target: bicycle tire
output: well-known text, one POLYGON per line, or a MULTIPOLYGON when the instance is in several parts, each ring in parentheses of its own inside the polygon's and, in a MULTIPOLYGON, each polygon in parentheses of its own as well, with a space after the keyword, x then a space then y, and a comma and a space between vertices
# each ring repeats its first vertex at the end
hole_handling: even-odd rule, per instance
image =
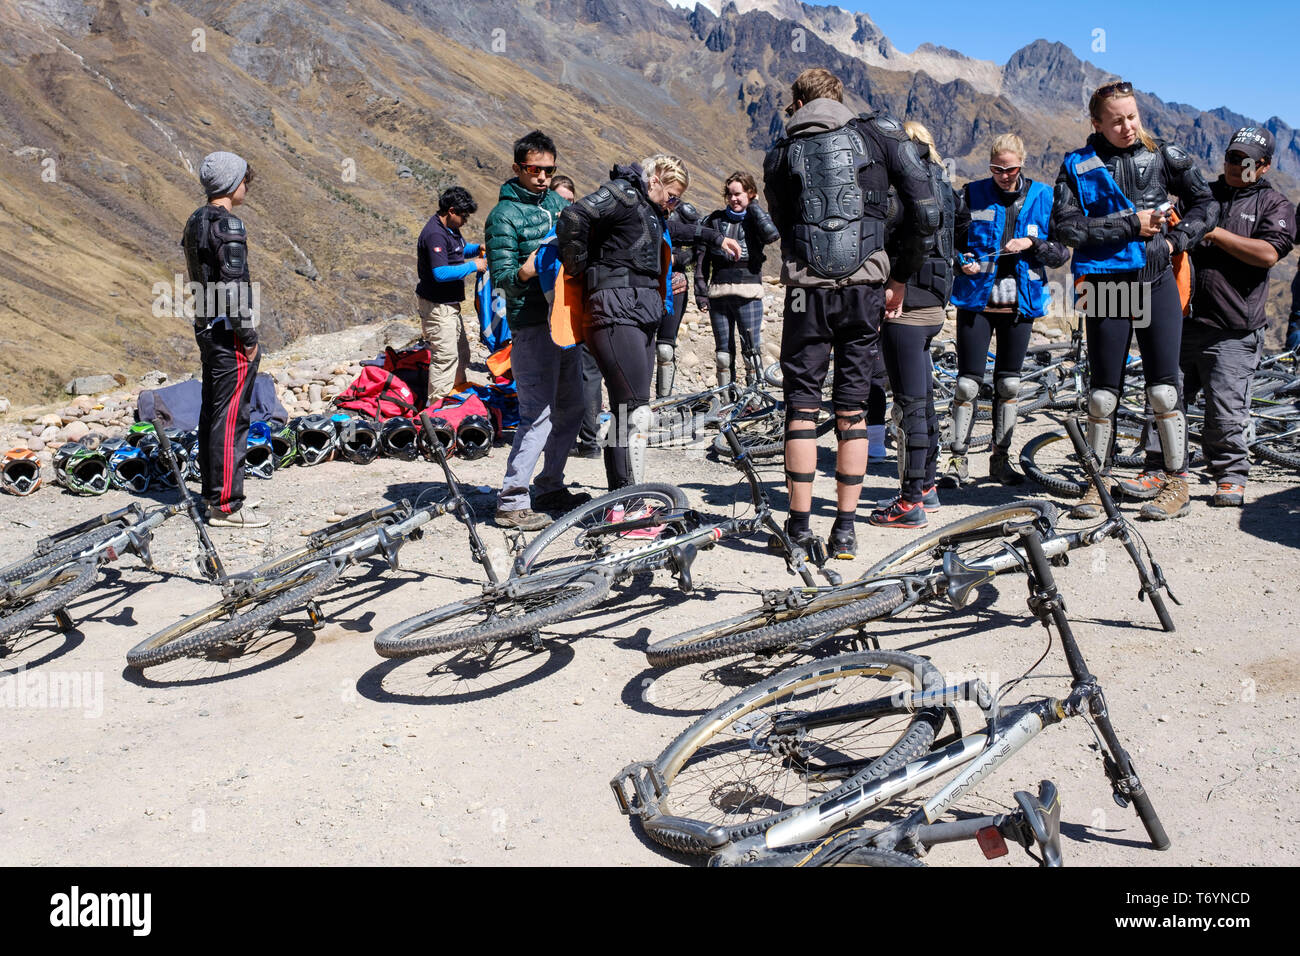
POLYGON ((1077 457, 1069 437, 1063 429, 1055 429, 1037 435, 1025 444, 1020 453, 1020 464, 1025 474, 1047 490, 1067 498, 1082 498, 1089 485, 1087 474, 1077 457), (1066 451, 1064 459, 1059 456, 1062 451, 1066 451))
POLYGON ((121 533, 126 524, 114 524, 95 528, 59 545, 43 555, 32 555, 25 559, 0 570, 0 583, 7 583, 27 578, 56 564, 69 561, 86 550, 104 542, 121 533))
POLYGON ((881 587, 870 582, 857 582, 847 587, 824 589, 805 606, 795 609, 772 609, 764 608, 685 632, 650 645, 645 652, 649 663, 653 667, 669 668, 737 655, 784 648, 809 637, 836 633, 846 628, 888 615, 904 602, 905 592, 895 584, 881 587))
POLYGON ((1249 447, 1256 456, 1279 466, 1300 470, 1300 434, 1290 434, 1280 436, 1257 438, 1256 442, 1249 447))
POLYGON ((804 865, 818 867, 864 866, 871 867, 926 867, 925 863, 916 857, 895 850, 865 846, 855 846, 834 854, 824 862, 814 856, 804 865))
POLYGON ((48 584, 40 593, 51 591, 45 597, 26 603, 29 598, 24 598, 0 612, 0 642, 24 631, 39 620, 60 610, 95 584, 99 568, 97 562, 87 561, 54 571, 48 584))
POLYGON ((653 765, 665 788, 645 814, 644 830, 660 844, 682 852, 702 853, 716 851, 719 842, 732 842, 757 835, 801 809, 838 798, 866 782, 887 775, 927 752, 944 717, 934 708, 910 713, 900 707, 880 718, 855 725, 801 728, 798 744, 805 757, 823 759, 837 783, 819 778, 814 760, 805 764, 815 772, 802 774, 790 766, 779 745, 761 752, 749 743, 758 737, 758 726, 769 712, 816 712, 823 696, 832 698, 836 707, 858 700, 886 699, 897 690, 936 687, 942 682, 938 670, 925 659, 896 651, 874 651, 843 655, 791 668, 744 690, 699 719, 670 743, 653 765), (838 771, 830 765, 847 759, 850 764, 868 761, 862 769, 838 771))
POLYGON ((618 546, 639 547, 647 543, 647 538, 628 538, 611 535, 602 536, 598 542, 581 542, 587 530, 606 523, 606 513, 617 505, 629 509, 644 504, 658 510, 680 511, 688 508, 688 499, 677 486, 664 483, 644 483, 624 487, 591 500, 562 516, 542 531, 528 544, 515 563, 511 576, 522 576, 590 562, 613 552, 618 546))
MULTIPOLYGON (((973 530, 1007 521, 1041 517, 1048 519, 1054 525, 1059 515, 1057 507, 1047 500, 1027 500, 989 509, 945 525, 905 545, 879 561, 865 572, 864 577, 868 578, 917 570, 917 561, 924 555, 926 560, 919 566, 928 568, 933 562, 929 555, 942 538, 960 532, 973 530)), ((973 558, 984 548, 989 547, 989 542, 977 542, 957 548, 964 558, 973 558)))
POLYGON ((594 572, 566 579, 559 576, 537 577, 538 586, 513 598, 489 592, 415 616, 391 626, 378 635, 374 642, 376 653, 385 658, 410 658, 510 640, 572 616, 597 604, 607 596, 612 584, 608 576, 594 572), (463 618, 482 617, 477 623, 466 625, 463 618), (445 626, 452 628, 441 632, 436 629, 445 626))
MULTIPOLYGON (((761 458, 783 455, 785 442, 785 417, 783 412, 762 426, 737 427, 737 437, 743 447, 751 458, 761 458), (754 427, 761 427, 761 431, 755 434, 754 427)), ((733 457, 730 445, 727 441, 725 434, 714 437, 713 450, 721 457, 729 459, 733 457)), ((818 438, 824 436, 834 428, 835 416, 831 415, 816 424, 814 429, 818 438)))
POLYGON ((313 598, 334 584, 342 574, 343 568, 326 564, 299 578, 276 582, 260 593, 222 601, 187 617, 135 645, 127 654, 128 666, 140 669, 195 655, 215 645, 235 640, 304 606, 313 598), (228 620, 209 626, 215 619, 231 614, 228 620), (255 606, 241 615, 234 612, 250 604, 255 606))

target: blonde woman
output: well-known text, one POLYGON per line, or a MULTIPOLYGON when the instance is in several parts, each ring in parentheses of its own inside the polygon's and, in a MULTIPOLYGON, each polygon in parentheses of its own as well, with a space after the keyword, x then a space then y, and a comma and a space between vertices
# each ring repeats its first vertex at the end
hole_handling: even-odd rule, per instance
POLYGON ((990 149, 989 178, 970 182, 963 188, 956 221, 956 247, 964 262, 953 283, 951 300, 957 307, 958 378, 951 408, 954 430, 950 459, 940 484, 953 488, 969 482, 967 446, 974 419, 975 404, 983 382, 990 343, 995 335, 993 443, 989 476, 1005 485, 1019 485, 1025 480, 1010 464, 1009 451, 1016 422, 1021 370, 1035 319, 1045 314, 1049 299, 1046 287, 1046 268, 1064 265, 1069 251, 1049 234, 1053 189, 1022 174, 1027 151, 1016 134, 1003 134, 994 141, 990 149))
POLYGON ((562 260, 569 276, 584 276, 588 319, 583 341, 597 362, 606 383, 613 417, 611 435, 604 452, 608 488, 614 490, 643 481, 646 439, 651 423, 649 404, 652 373, 655 366, 654 341, 665 309, 665 290, 671 278, 665 272, 664 241, 708 243, 734 259, 740 251, 736 241, 699 225, 666 220, 689 184, 689 175, 680 158, 660 153, 637 164, 613 166, 610 181, 565 209, 560 215, 557 230, 562 260))

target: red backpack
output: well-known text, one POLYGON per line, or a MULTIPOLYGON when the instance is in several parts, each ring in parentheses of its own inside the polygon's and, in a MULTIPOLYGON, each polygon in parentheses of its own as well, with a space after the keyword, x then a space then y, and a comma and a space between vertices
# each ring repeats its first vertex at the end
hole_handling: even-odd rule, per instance
POLYGON ((395 372, 378 366, 368 365, 363 367, 357 379, 333 401, 338 408, 359 412, 376 419, 384 419, 398 417, 415 418, 418 414, 415 395, 395 372))

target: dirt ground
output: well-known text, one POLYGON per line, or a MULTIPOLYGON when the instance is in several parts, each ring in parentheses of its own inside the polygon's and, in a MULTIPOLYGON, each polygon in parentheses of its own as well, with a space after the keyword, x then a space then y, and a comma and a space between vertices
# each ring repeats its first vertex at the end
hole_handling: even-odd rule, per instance
MULTIPOLYGON (((328 624, 313 633, 300 612, 234 662, 182 662, 137 673, 124 667, 129 647, 220 595, 196 574, 194 529, 178 517, 155 535, 155 572, 127 556, 73 606, 74 631, 32 630, 0 662, 0 864, 256 864, 679 865, 692 861, 658 849, 617 811, 608 780, 629 762, 653 759, 692 719, 728 694, 705 666, 661 673, 646 667, 647 643, 755 606, 757 590, 796 583, 762 541, 729 541, 699 556, 694 595, 681 594, 666 571, 619 586, 606 604, 554 629, 541 652, 514 651, 493 669, 439 667, 436 658, 384 661, 372 648, 374 634, 409 615, 477 593, 484 574, 470 559, 463 527, 445 517, 404 548, 398 573, 379 563, 352 570, 321 602, 328 624)), ((1210 509, 1208 481, 1193 487, 1194 510, 1182 520, 1140 526, 1183 604, 1172 608, 1178 630, 1162 633, 1121 548, 1112 542, 1078 554, 1058 575, 1084 654, 1107 691, 1113 717, 1174 843, 1165 854, 1150 850, 1135 815, 1114 805, 1086 724, 1076 719, 1046 730, 961 804, 981 814, 1015 806, 1011 794, 1051 777, 1062 790, 1066 864, 1125 866, 1296 864, 1300 838, 1300 662, 1294 613, 1300 523, 1297 476, 1257 465, 1243 512, 1210 509)), ((248 483, 273 523, 267 531, 212 531, 230 569, 243 569, 294 546, 333 515, 443 490, 436 465, 382 460, 364 468, 336 461, 248 483)), ((930 607, 875 627, 882 646, 928 655, 946 677, 1000 683, 1029 669, 1045 648, 1045 632, 1026 614, 1023 578, 1007 577, 962 611, 930 607)), ((123 492, 87 500, 51 487, 28 499, 0 498, 0 564, 19 559, 44 533, 128 502, 123 492)), ((749 499, 736 471, 696 450, 656 449, 650 455, 648 477, 678 483, 702 511, 728 514, 749 499)), ((505 562, 505 535, 488 522, 507 450, 500 446, 486 459, 454 464, 481 518, 480 529, 499 562, 505 562)), ((984 455, 972 462, 976 486, 947 494, 930 527, 1011 500, 1013 492, 987 482, 984 455)), ((846 580, 916 533, 868 528, 863 508, 858 559, 836 564, 846 580)), ((814 530, 830 530, 833 444, 823 437, 814 530)), ((604 488, 601 462, 571 459, 567 477, 595 494, 604 488)), ((863 502, 893 493, 893 463, 871 467, 863 502)), ((973 844, 936 848, 933 865, 984 863, 973 844)), ((1038 415, 1017 431, 1017 445, 1053 422, 1038 415)), ((1056 645, 1038 673, 1063 675, 1064 662, 1056 645)), ((766 471, 777 509, 786 507, 778 469, 766 471)), ((1064 694, 1066 680, 1036 681, 1033 692, 1064 694)), ((1033 865, 1016 849, 996 865, 1033 865)))

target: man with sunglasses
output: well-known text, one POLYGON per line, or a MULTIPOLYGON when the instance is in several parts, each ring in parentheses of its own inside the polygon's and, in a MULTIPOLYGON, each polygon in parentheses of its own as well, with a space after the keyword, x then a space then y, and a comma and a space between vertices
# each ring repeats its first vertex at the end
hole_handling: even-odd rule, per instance
POLYGON ((1201 439, 1209 473, 1217 487, 1210 504, 1221 507, 1242 507, 1249 466, 1245 437, 1251 380, 1263 351, 1269 268, 1290 252, 1295 234, 1295 207, 1263 178, 1271 163, 1275 144, 1271 132, 1261 127, 1238 128, 1227 147, 1222 175, 1210 187, 1219 208, 1218 223, 1192 251, 1195 281, 1190 313, 1184 326, 1180 359, 1185 400, 1191 401, 1203 389, 1206 415, 1201 439))
POLYGON ((519 400, 519 419, 498 498, 495 522, 500 527, 522 530, 540 530, 550 522, 541 512, 565 512, 590 499, 590 494, 569 492, 564 483, 564 466, 581 424, 584 409, 581 349, 562 349, 551 340, 548 303, 535 265, 537 251, 569 203, 548 187, 555 172, 556 148, 552 138, 535 130, 514 142, 514 177, 501 186, 498 203, 488 215, 485 226, 488 265, 494 286, 505 296, 507 319, 512 334, 511 362, 519 400), (545 458, 536 482, 537 496, 530 496, 530 482, 539 458, 545 458))
POLYGON ((467 244, 460 232, 478 206, 470 193, 461 186, 451 186, 440 195, 438 212, 426 224, 419 237, 417 245, 417 302, 423 337, 430 347, 431 359, 427 400, 437 401, 463 385, 470 358, 468 340, 461 315, 461 306, 465 297, 465 278, 486 271, 487 264, 478 244, 467 244))

